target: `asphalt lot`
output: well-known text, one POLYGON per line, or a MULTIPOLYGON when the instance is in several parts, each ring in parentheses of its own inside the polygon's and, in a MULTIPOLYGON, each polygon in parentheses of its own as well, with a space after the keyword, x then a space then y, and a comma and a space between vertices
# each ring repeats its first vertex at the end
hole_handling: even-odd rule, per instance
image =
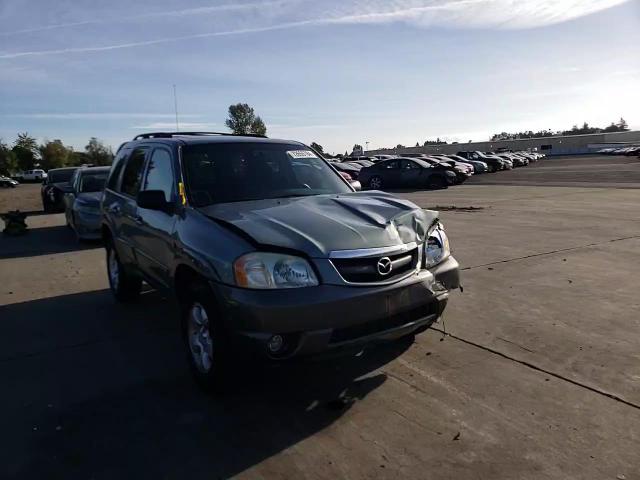
MULTIPOLYGON (((202 394, 192 384, 178 337, 175 308, 152 291, 145 294, 139 303, 128 308, 115 304, 108 293, 103 250, 96 244, 77 244, 60 214, 29 217, 30 233, 22 238, 0 238, 0 352, 1 420, 0 478, 183 478, 194 474, 208 478, 327 478, 640 479, 640 214, 640 163, 634 158, 549 159, 529 168, 474 178, 467 184, 441 191, 399 193, 424 207, 442 207, 442 217, 463 272, 464 293, 453 293, 444 320, 449 337, 434 329, 417 337, 415 343, 401 342, 368 350, 358 357, 257 372, 241 381, 235 394, 220 399, 202 394)), ((0 192, 0 205, 21 204, 27 210, 37 184, 0 192)))

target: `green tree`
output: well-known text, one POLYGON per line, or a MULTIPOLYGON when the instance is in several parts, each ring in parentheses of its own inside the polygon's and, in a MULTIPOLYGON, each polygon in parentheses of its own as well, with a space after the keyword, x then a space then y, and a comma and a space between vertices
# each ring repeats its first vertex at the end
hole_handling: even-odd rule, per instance
POLYGON ((5 175, 9 176, 14 173, 17 168, 17 164, 14 152, 10 149, 8 145, 6 144, 0 138, 0 175, 5 175))
POLYGON ((20 133, 14 143, 12 150, 16 160, 18 169, 23 170, 21 171, 32 169, 38 160, 39 152, 37 142, 35 138, 30 136, 27 132, 20 133))
POLYGON ((88 162, 97 166, 111 165, 114 156, 111 148, 106 146, 99 140, 95 137, 91 137, 90 141, 85 147, 85 154, 88 162))
POLYGON ((228 115, 229 115, 225 122, 226 126, 236 135, 256 134, 257 135, 266 135, 267 129, 262 119, 258 116, 256 116, 254 109, 245 103, 240 103, 229 106, 228 115))
POLYGON ((69 164, 72 157, 73 150, 64 145, 61 140, 57 139, 52 141, 48 141, 41 145, 40 144, 39 150, 41 158, 41 167, 46 170, 63 167, 69 164))
POLYGON ((310 146, 313 149, 319 153, 323 154, 324 153, 323 148, 321 145, 315 142, 312 142, 310 146))

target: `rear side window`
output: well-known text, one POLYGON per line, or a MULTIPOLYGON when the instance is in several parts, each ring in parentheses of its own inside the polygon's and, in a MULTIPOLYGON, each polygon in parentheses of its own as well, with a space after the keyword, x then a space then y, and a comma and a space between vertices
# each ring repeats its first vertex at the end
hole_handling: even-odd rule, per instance
POLYGON ((415 169, 419 168, 415 163, 411 161, 403 160, 401 163, 401 168, 404 169, 415 169))
POLYGON ((134 197, 136 196, 140 188, 142 177, 145 160, 146 150, 141 148, 138 148, 133 151, 128 161, 124 170, 121 186, 121 192, 134 197))
POLYGON ((128 150, 123 150, 115 157, 110 173, 107 184, 107 188, 117 192, 118 181, 123 167, 126 162, 126 158, 129 152, 128 150))
POLYGON ((166 201, 170 201, 173 195, 174 181, 171 154, 167 150, 161 149, 155 149, 148 164, 147 173, 142 190, 159 190, 164 192, 166 201))
POLYGON ((397 160, 392 160, 394 161, 389 161, 384 163, 383 166, 384 169, 398 169, 399 167, 399 161, 397 160))

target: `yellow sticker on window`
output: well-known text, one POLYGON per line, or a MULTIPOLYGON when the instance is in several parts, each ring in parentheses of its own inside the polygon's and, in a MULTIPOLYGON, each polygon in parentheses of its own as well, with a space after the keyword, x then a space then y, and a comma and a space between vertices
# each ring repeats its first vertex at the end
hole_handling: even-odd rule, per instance
POLYGON ((179 182, 179 193, 182 205, 186 205, 187 201, 186 197, 185 188, 183 182, 179 182))

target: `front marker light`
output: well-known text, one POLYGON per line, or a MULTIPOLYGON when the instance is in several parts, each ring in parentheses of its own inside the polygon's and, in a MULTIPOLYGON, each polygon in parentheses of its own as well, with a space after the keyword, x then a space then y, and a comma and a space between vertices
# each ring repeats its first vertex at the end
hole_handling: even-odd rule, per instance
POLYGON ((244 255, 234 262, 234 272, 237 285, 244 288, 255 289, 281 289, 317 286, 318 281, 311 266, 304 258, 283 254, 256 252, 244 255))
POLYGON ((450 256, 450 247, 448 238, 441 225, 439 225, 430 232, 427 241, 425 244, 425 257, 426 269, 437 265, 450 256))

